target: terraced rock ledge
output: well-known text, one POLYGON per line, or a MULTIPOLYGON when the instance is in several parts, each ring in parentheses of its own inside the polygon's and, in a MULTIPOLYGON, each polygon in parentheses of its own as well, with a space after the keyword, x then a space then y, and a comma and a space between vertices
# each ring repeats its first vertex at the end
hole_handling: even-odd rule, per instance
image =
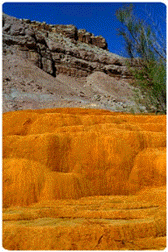
POLYGON ((166 115, 134 115, 122 113, 117 113, 104 110, 71 108, 59 108, 55 109, 29 110, 3 113, 3 245, 5 249, 14 250, 131 250, 154 249, 158 250, 166 248, 166 115))

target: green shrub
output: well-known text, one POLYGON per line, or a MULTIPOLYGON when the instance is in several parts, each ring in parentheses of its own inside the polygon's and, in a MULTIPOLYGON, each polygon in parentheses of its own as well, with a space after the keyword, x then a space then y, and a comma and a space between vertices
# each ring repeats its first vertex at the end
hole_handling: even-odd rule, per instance
POLYGON ((162 111, 160 112, 166 113, 166 51, 165 47, 166 43, 163 36, 159 38, 153 19, 151 24, 146 24, 145 21, 140 19, 134 15, 134 8, 132 4, 128 6, 125 6, 117 11, 116 15, 122 26, 119 30, 119 34, 124 38, 125 43, 125 47, 130 58, 129 65, 130 70, 135 78, 136 82, 141 88, 142 92, 144 91, 148 97, 148 101, 155 106, 157 111, 162 111))

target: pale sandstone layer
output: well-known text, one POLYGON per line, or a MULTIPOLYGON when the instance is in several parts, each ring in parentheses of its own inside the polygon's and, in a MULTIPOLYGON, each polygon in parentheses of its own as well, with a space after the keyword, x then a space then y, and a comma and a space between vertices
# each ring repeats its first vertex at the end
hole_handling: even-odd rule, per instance
POLYGON ((85 249, 89 250, 140 249, 165 249, 166 243, 166 115, 135 115, 120 113, 115 113, 103 110, 69 108, 55 109, 33 110, 9 112, 3 115, 3 207, 4 211, 3 216, 4 221, 3 232, 3 245, 5 249, 38 250, 63 250, 76 249, 81 250, 85 249))

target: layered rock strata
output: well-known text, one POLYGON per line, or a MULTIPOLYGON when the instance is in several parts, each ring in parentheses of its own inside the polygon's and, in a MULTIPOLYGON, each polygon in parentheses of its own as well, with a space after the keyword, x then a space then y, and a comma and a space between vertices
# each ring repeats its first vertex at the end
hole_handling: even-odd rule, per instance
POLYGON ((100 35, 94 44, 90 40, 96 39, 93 34, 89 33, 84 30, 78 30, 74 25, 50 25, 43 23, 22 19, 22 20, 3 14, 3 111, 25 109, 59 107, 86 107, 108 109, 115 111, 139 112, 156 111, 155 107, 150 107, 146 105, 147 102, 145 96, 138 88, 134 88, 132 84, 133 79, 129 72, 127 65, 127 59, 109 52, 105 49, 102 49, 106 44, 104 39, 100 35))
POLYGON ((23 57, 30 60, 37 66, 49 74, 55 76, 60 73, 63 73, 68 75, 80 77, 87 76, 95 71, 101 71, 113 76, 122 76, 124 77, 129 76, 129 72, 126 66, 126 59, 118 56, 107 51, 107 44, 105 40, 102 36, 95 36, 83 29, 79 30, 73 25, 50 25, 43 23, 23 19, 21 20, 9 16, 3 13, 3 50, 5 54, 15 51, 23 57))

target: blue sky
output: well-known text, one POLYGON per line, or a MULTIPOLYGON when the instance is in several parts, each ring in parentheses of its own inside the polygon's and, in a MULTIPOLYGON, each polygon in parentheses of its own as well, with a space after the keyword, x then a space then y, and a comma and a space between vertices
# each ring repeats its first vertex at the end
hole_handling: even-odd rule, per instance
MULTIPOLYGON (((123 56, 126 56, 123 39, 117 35, 117 29, 121 27, 120 24, 115 15, 116 10, 128 3, 116 2, 98 2, 100 3, 92 2, 93 3, 85 2, 49 2, 51 3, 39 2, 7 2, 2 5, 3 12, 9 15, 19 18, 25 18, 42 22, 44 21, 49 24, 71 24, 75 25, 79 29, 85 29, 95 35, 101 35, 107 40, 108 46, 109 51, 123 56)), ((148 22, 146 11, 151 14, 152 17, 160 28, 165 36, 166 24, 166 7, 163 3, 159 2, 155 2, 137 3, 133 2, 135 8, 135 12, 139 18, 143 18, 148 22)))

